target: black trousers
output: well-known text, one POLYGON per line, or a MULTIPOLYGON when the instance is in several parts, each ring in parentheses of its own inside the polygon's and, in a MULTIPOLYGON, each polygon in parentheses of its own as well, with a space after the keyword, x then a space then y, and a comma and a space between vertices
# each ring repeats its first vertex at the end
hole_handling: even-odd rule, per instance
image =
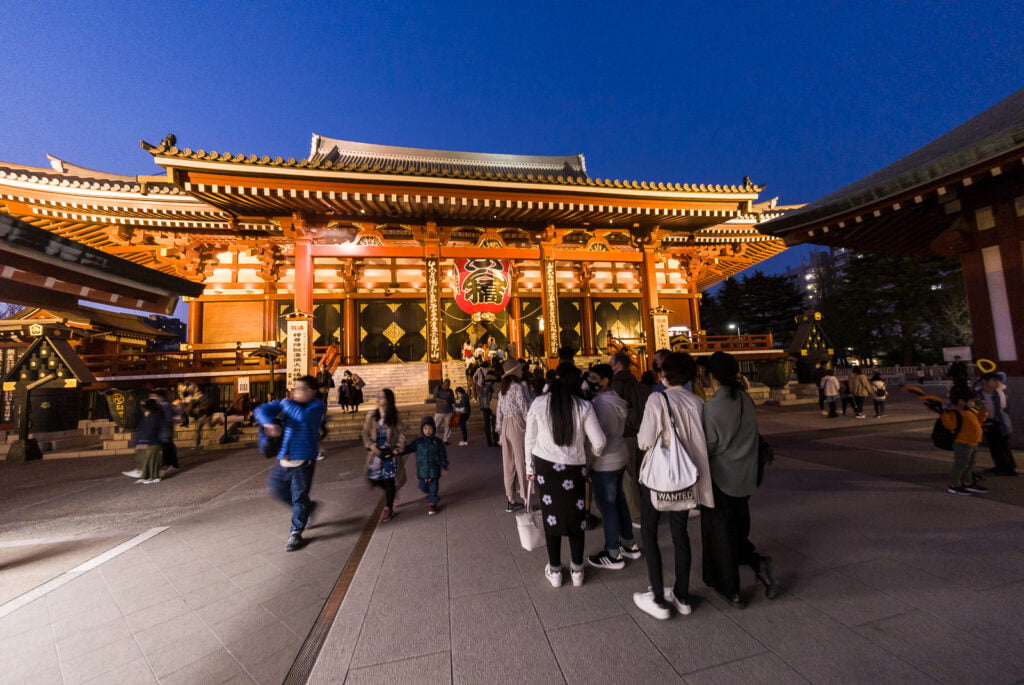
POLYGON ((739 593, 740 587, 739 566, 748 565, 756 572, 760 569, 761 556, 756 553, 754 545, 749 540, 750 523, 749 506, 749 497, 733 497, 725 494, 713 483, 714 508, 701 507, 701 519, 703 562, 702 574, 704 583, 727 596, 739 593))
POLYGON ((176 446, 173 441, 161 443, 162 455, 162 463, 164 467, 168 467, 179 468, 179 465, 176 446))
MULTIPOLYGON (((581 530, 575 534, 564 536, 568 538, 570 550, 570 558, 573 565, 579 567, 583 565, 585 533, 581 530)), ((545 535, 550 567, 556 568, 561 565, 561 546, 562 536, 556 535, 545 535)))
POLYGON ((688 590, 691 561, 691 549, 687 531, 688 511, 678 511, 662 512, 657 510, 652 503, 649 489, 640 483, 641 515, 641 537, 648 569, 649 583, 656 600, 663 601, 664 593, 662 558, 658 544, 658 526, 661 515, 667 514, 674 548, 675 583, 673 587, 675 595, 680 601, 687 602, 689 598, 688 590))
POLYGON ((1016 467, 1015 460, 1009 445, 1009 436, 1004 436, 998 426, 993 426, 985 431, 985 435, 988 446, 994 465, 995 470, 1002 473, 1010 473, 1016 471, 1016 467))
POLYGON ((494 417, 494 412, 489 408, 482 408, 481 410, 484 423, 484 427, 486 440, 488 446, 493 446, 497 445, 497 438, 495 434, 494 417))
POLYGON ((818 389, 818 406, 820 411, 825 411, 825 392, 820 386, 818 389))
POLYGON ((394 509, 394 502, 397 490, 396 485, 395 478, 386 478, 379 480, 372 480, 371 484, 377 487, 381 487, 385 491, 386 506, 390 509, 394 509))

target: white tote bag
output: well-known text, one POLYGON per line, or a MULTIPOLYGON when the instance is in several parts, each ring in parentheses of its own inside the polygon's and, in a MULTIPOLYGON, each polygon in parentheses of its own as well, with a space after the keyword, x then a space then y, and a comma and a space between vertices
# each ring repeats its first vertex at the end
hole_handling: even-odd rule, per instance
POLYGON ((528 481, 525 506, 526 510, 516 516, 516 519, 521 546, 527 551, 531 551, 545 545, 545 537, 541 509, 531 509, 533 481, 528 481))
POLYGON ((641 466, 639 477, 639 481, 651 491, 652 503, 658 511, 676 511, 696 508, 696 501, 693 487, 697 482, 699 474, 696 466, 686 451, 676 425, 675 418, 667 398, 661 393, 655 393, 661 397, 672 428, 668 440, 663 432, 658 444, 647 453, 641 466))

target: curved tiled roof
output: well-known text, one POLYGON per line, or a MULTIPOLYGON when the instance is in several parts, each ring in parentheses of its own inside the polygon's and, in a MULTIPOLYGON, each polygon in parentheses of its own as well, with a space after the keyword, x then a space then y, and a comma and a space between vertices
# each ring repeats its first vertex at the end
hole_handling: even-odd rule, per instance
POLYGON ((562 174, 568 176, 587 177, 583 154, 563 157, 462 152, 379 145, 329 138, 313 134, 309 159, 317 161, 324 161, 361 164, 382 169, 408 170, 424 167, 439 170, 463 170, 496 173, 507 172, 549 174, 562 174))
MULTIPOLYGON (((64 171, 0 162, 0 179, 69 188, 78 188, 101 191, 139 193, 144 191, 142 184, 136 176, 123 176, 101 172, 93 172, 82 167, 70 165, 64 171)), ((187 195, 180 188, 164 181, 145 182, 145 193, 150 194, 175 195, 187 195)))
MULTIPOLYGON (((676 192, 756 193, 765 189, 746 180, 744 185, 689 184, 603 179, 594 179, 572 173, 548 173, 542 170, 528 171, 515 166, 458 164, 454 162, 440 165, 429 162, 427 157, 384 163, 369 155, 348 155, 335 161, 328 159, 300 159, 238 154, 202 150, 182 149, 169 143, 166 139, 157 146, 140 140, 141 147, 155 156, 191 160, 215 161, 273 168, 291 168, 391 175, 408 175, 438 178, 458 178, 529 183, 676 192)), ((482 155, 491 158, 541 159, 545 160, 574 158, 538 157, 506 155, 482 155)), ((447 153, 449 155, 468 155, 481 153, 447 153)), ((421 150, 420 153, 435 153, 440 151, 421 150)), ((389 148, 396 150, 410 150, 413 148, 389 148)))

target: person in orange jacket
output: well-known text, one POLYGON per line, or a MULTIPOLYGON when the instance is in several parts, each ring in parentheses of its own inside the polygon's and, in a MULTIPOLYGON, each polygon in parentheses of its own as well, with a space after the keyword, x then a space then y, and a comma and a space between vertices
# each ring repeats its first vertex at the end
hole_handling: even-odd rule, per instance
POLYGON ((953 386, 948 397, 954 408, 940 412, 942 424, 954 434, 953 453, 954 459, 947 491, 952 494, 963 495, 984 494, 989 490, 981 485, 975 480, 973 470, 977 448, 983 436, 982 425, 987 418, 987 413, 984 408, 979 407, 977 394, 965 386, 953 386))

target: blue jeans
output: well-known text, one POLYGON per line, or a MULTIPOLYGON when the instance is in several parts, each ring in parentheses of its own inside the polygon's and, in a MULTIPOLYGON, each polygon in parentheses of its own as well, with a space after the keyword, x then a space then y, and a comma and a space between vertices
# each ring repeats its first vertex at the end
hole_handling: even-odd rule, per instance
POLYGON ((425 479, 419 479, 418 486, 420 490, 428 495, 428 500, 430 504, 437 504, 439 500, 439 483, 440 477, 431 479, 428 483, 425 479))
POLYGON ((615 556, 619 556, 619 539, 631 544, 633 540, 631 515, 623 491, 623 476, 625 468, 614 471, 602 471, 590 470, 593 496, 602 515, 606 549, 615 556))
POLYGON ((305 528, 308 520, 311 504, 309 495, 315 469, 315 460, 306 460, 302 466, 290 467, 283 467, 277 462, 269 475, 268 488, 271 495, 276 499, 292 507, 291 532, 302 532, 305 528))

